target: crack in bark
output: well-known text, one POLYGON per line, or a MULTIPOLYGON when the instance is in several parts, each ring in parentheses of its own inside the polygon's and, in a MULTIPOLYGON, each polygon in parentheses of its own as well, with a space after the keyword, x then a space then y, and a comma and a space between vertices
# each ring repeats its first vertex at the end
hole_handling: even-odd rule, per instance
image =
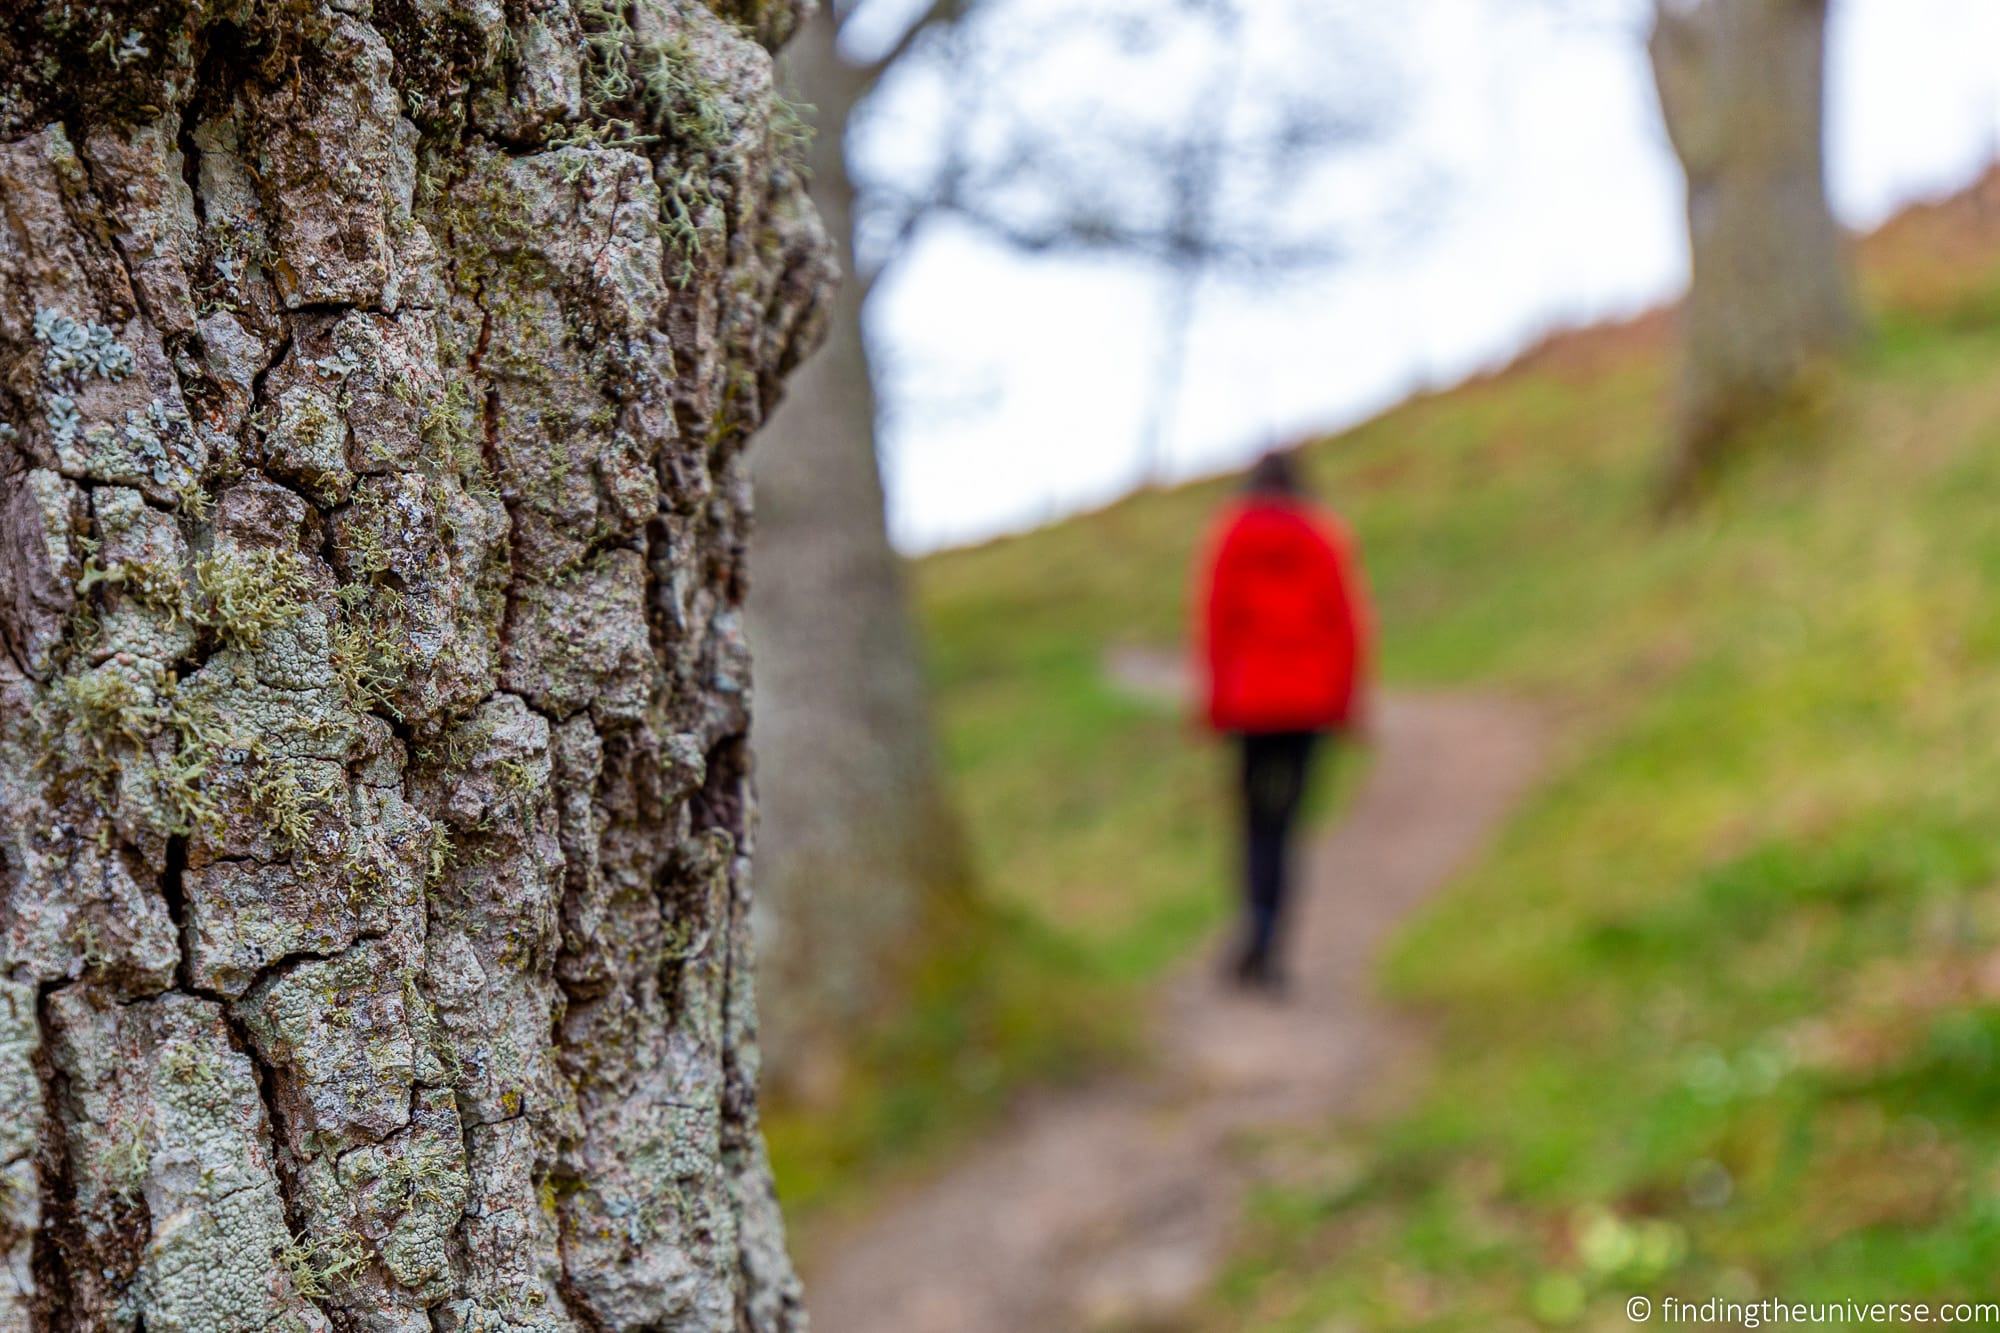
POLYGON ((189 993, 197 993, 192 978, 192 947, 189 935, 184 877, 187 861, 187 837, 181 833, 168 837, 159 885, 161 896, 173 929, 178 955, 175 971, 176 985, 189 993))
POLYGON ((62 1104, 66 1098, 69 1076, 53 1065, 52 1053, 55 1030, 48 1010, 51 998, 74 982, 61 980, 40 983, 36 996, 38 1044, 34 1062, 43 1097, 41 1133, 37 1151, 37 1170, 40 1193, 40 1220, 32 1243, 31 1266, 35 1279, 35 1301, 32 1310, 39 1333, 61 1333, 73 1325, 62 1316, 75 1308, 68 1255, 83 1252, 75 1212, 75 1183, 62 1104))
POLYGON ((266 1119, 267 1145, 271 1155, 273 1180, 287 1231, 293 1237, 308 1234, 308 1221, 303 1204, 303 1183, 298 1177, 299 1164, 294 1161, 287 1145, 290 1140, 285 1117, 276 1094, 276 1072, 265 1059, 245 1026, 226 1002, 218 1002, 218 1008, 234 1049, 249 1062, 266 1119))

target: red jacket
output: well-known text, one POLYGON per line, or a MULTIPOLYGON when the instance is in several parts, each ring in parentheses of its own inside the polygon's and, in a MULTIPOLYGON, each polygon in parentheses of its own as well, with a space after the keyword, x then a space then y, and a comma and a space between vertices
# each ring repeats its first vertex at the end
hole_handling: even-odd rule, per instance
POLYGON ((1223 515, 1209 544, 1201 607, 1201 637, 1208 721, 1217 729, 1239 733, 1339 728, 1354 716, 1366 679, 1370 648, 1369 618, 1349 536, 1336 518, 1304 502, 1262 496, 1246 500, 1223 515))

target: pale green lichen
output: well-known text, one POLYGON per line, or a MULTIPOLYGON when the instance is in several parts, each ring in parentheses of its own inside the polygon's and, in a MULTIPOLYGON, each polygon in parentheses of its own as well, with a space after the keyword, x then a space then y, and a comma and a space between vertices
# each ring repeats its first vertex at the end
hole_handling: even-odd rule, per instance
POLYGON ((404 1153, 387 1157, 381 1176, 381 1185, 396 1207, 405 1210, 420 1208, 442 1208, 462 1201, 465 1183, 461 1152, 434 1138, 417 1138, 404 1153))
POLYGON ((433 825, 426 851, 425 874, 425 888, 427 893, 435 891, 444 881, 450 871, 459 861, 459 852, 447 826, 441 821, 433 825))
POLYGON ((248 219, 223 214, 208 217, 204 234, 211 250, 210 277, 205 276, 199 291, 202 315, 238 311, 244 299, 241 284, 248 278, 270 268, 273 256, 267 236, 263 229, 248 219))
POLYGON ((387 585, 355 583, 344 586, 336 596, 341 609, 330 630, 331 665, 351 707, 357 712, 392 711, 391 701, 397 688, 402 684, 411 660, 403 593, 387 585))
MULTIPOLYGON (((723 142, 731 129, 726 100, 714 84, 700 74, 692 48, 678 35, 651 42, 641 41, 630 17, 632 7, 624 0, 579 0, 574 9, 585 36, 584 98, 590 117, 624 145, 654 142, 664 130, 676 143, 699 150, 713 149, 723 142)), ((650 29, 666 26, 657 0, 639 0, 639 7, 652 11, 641 16, 650 29)))
POLYGON ((323 1301, 332 1298, 344 1279, 363 1267, 367 1261, 367 1251, 360 1238, 347 1231, 331 1237, 320 1237, 302 1233, 293 1236, 272 1257, 290 1277, 295 1288, 308 1300, 323 1301))
MULTIPOLYGON (((332 504, 344 500, 354 480, 346 458, 348 431, 344 405, 337 396, 316 385, 296 383, 280 395, 273 409, 264 415, 264 443, 267 467, 272 474, 297 483, 320 504, 332 504)), ((333 358, 323 358, 313 365, 323 370, 333 358)))
POLYGON ((220 550, 195 562, 195 580, 202 599, 197 611, 203 623, 211 627, 227 646, 248 651, 259 647, 267 635, 290 624, 299 615, 309 588, 303 562, 296 552, 260 549, 251 551, 220 550))
POLYGON ((114 791, 144 799, 140 816, 162 833, 177 834, 216 830, 222 816, 210 779, 217 763, 243 745, 222 724, 212 705, 155 662, 113 659, 94 667, 62 675, 51 682, 41 715, 45 764, 60 773, 82 776, 100 804, 110 802, 114 791), (162 737, 171 738, 170 746, 155 743, 162 737))
POLYGON ((151 1152, 145 1128, 135 1124, 125 1124, 111 1131, 112 1146, 103 1152, 99 1164, 108 1182, 123 1193, 136 1194, 145 1182, 151 1161, 151 1152))
POLYGON ((43 347, 42 371, 49 381, 72 384, 81 379, 91 377, 119 380, 130 374, 134 367, 133 353, 118 340, 114 330, 90 320, 78 321, 56 310, 44 308, 37 311, 33 321, 33 335, 43 347))
MULTIPOLYGON (((155 483, 181 494, 190 486, 191 465, 183 455, 185 439, 191 428, 185 416, 176 414, 161 400, 155 397, 142 409, 127 409, 121 433, 124 447, 142 462, 155 483)), ((101 451, 113 442, 109 428, 99 426, 86 432, 86 440, 101 451)))
MULTIPOLYGON (((691 281, 705 230, 714 227, 720 204, 703 158, 726 142, 733 128, 724 91, 701 72, 695 52, 680 35, 642 41, 626 0, 580 0, 575 10, 585 35, 584 99, 590 120, 552 134, 548 145, 637 149, 666 140, 692 160, 663 185, 657 226, 678 261, 672 280, 681 287, 691 281)), ((640 27, 655 31, 666 26, 656 0, 640 0, 640 27)), ((579 172, 582 163, 564 164, 567 172, 579 172)))
POLYGON ((157 732, 167 716, 158 699, 159 669, 152 665, 113 661, 54 679, 49 689, 44 727, 61 745, 50 745, 48 756, 73 758, 86 772, 107 779, 116 772, 122 750, 141 747, 157 732))
POLYGON ((145 605, 167 612, 177 621, 183 613, 186 601, 186 578, 178 566, 163 560, 127 559, 107 566, 93 559, 86 563, 83 574, 76 586, 76 593, 83 595, 100 586, 114 586, 145 605))
POLYGON ((692 279, 696 262, 699 257, 704 230, 715 228, 721 205, 711 182, 705 175, 685 173, 671 180, 662 192, 659 226, 662 237, 677 257, 677 265, 671 277, 677 286, 686 286, 692 279))
POLYGON ((495 777, 503 793, 518 797, 535 793, 547 786, 548 776, 546 764, 537 765, 523 759, 504 760, 494 766, 495 777))
POLYGON ((142 407, 126 408, 122 428, 101 422, 85 427, 77 398, 92 381, 120 382, 135 373, 136 357, 109 326, 86 319, 81 321, 52 308, 41 308, 33 318, 33 335, 42 349, 39 386, 44 419, 59 456, 81 467, 86 458, 116 474, 141 473, 171 493, 187 490, 198 469, 192 424, 178 403, 152 398, 142 407), (76 453, 79 445, 88 447, 86 456, 76 453))
POLYGON ((256 765, 249 789, 252 804, 279 845, 290 853, 309 851, 315 812, 327 809, 336 794, 336 785, 330 780, 315 786, 302 777, 299 765, 288 759, 263 757, 256 765))

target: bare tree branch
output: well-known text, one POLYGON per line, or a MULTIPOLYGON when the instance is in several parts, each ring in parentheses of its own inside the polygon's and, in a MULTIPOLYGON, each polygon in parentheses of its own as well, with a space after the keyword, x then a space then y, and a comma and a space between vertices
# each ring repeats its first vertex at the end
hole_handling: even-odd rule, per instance
MULTIPOLYGON (((1033 0, 933 0, 876 55, 844 58, 856 74, 850 110, 893 84, 926 119, 900 123, 899 153, 917 152, 892 171, 856 172, 854 272, 865 294, 912 245, 928 221, 947 219, 1022 254, 1109 254, 1154 267, 1167 285, 1166 324, 1193 321, 1206 282, 1255 283, 1340 263, 1351 251, 1341 232, 1342 201, 1326 166, 1382 134, 1390 104, 1369 77, 1332 77, 1343 46, 1322 30, 1342 6, 1322 0, 1292 0, 1295 42, 1274 56, 1269 29, 1280 3, 1239 0, 1100 0, 1043 9, 1033 0), (1253 12, 1262 49, 1250 39, 1253 12)), ((1189 345, 1186 328, 1163 328, 1155 398, 1171 394, 1189 345)), ((1167 410, 1156 401, 1149 454, 1156 460, 1167 410)))
POLYGON ((855 67, 866 85, 871 87, 910 52, 926 34, 957 21, 965 16, 974 0, 934 0, 923 13, 913 20, 885 50, 865 62, 858 62, 855 67))

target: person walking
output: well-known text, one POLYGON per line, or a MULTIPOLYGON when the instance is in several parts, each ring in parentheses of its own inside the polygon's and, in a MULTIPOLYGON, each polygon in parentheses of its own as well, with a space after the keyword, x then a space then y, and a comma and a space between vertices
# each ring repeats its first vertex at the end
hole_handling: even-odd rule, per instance
POLYGON ((1208 543, 1201 573, 1197 632, 1208 725, 1234 738, 1240 752, 1245 920, 1232 974, 1244 986, 1273 990, 1283 988, 1277 961, 1280 931, 1290 887, 1291 836, 1322 736, 1353 731, 1365 720, 1372 628, 1352 539, 1339 519, 1307 497, 1291 456, 1274 451, 1261 458, 1249 473, 1246 494, 1222 514, 1208 543))

